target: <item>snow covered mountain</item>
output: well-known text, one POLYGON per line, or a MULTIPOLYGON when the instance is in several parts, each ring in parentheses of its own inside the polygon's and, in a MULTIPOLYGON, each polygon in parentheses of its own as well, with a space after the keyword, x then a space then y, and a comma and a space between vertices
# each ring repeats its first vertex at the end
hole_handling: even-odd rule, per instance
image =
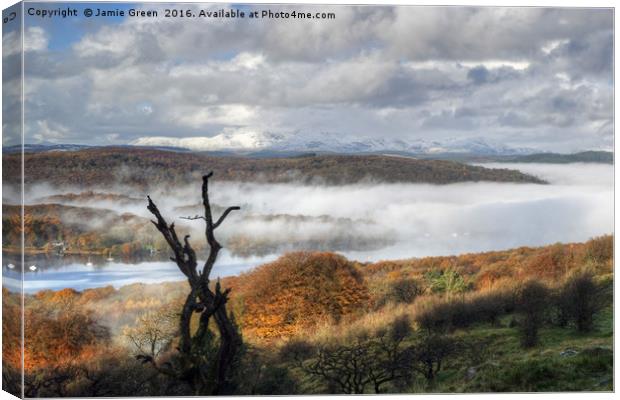
POLYGON ((197 151, 285 151, 308 152, 361 153, 398 152, 419 154, 464 153, 480 155, 511 155, 530 154, 536 152, 534 149, 509 147, 501 143, 495 142, 482 138, 452 138, 441 140, 410 139, 412 140, 381 138, 377 139, 369 138, 352 138, 333 133, 320 133, 309 135, 305 133, 297 133, 287 134, 264 132, 244 131, 242 132, 227 132, 211 137, 195 137, 185 138, 163 137, 143 137, 136 140, 131 144, 142 146, 167 146, 185 148, 197 151))

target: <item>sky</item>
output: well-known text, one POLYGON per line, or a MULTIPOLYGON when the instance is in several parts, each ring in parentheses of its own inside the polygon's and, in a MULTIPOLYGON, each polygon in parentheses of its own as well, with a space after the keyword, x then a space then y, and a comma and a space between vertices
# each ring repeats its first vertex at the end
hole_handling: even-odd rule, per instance
MULTIPOLYGON (((273 135, 312 135, 320 133, 350 140, 381 138, 406 141, 483 138, 506 145, 549 151, 569 152, 590 149, 613 149, 613 15, 611 9, 426 7, 269 5, 243 6, 243 10, 334 12, 335 20, 162 18, 165 4, 97 4, 90 7, 127 10, 135 7, 160 11, 160 18, 84 18, 81 14, 86 5, 54 3, 53 7, 78 7, 80 17, 43 19, 27 16, 25 20, 25 143, 128 144, 170 144, 199 142, 211 138, 259 147, 273 135)), ((3 58, 6 63, 19 54, 10 44, 13 37, 5 32, 3 58)), ((207 4, 181 7, 207 11, 242 7, 207 4)), ((4 123, 4 145, 11 145, 11 124, 4 123)), ((10 116, 15 107, 5 101, 3 113, 10 116)), ((28 3, 28 7, 49 8, 53 5, 28 3)), ((12 77, 4 75, 5 86, 12 77)))

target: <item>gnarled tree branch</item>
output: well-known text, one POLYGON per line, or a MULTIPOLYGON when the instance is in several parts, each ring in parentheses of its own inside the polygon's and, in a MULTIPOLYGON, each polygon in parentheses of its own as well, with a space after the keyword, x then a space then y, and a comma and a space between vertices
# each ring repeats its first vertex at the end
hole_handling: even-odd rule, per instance
POLYGON ((190 220, 204 220, 206 221, 205 217, 197 215, 196 215, 192 217, 180 217, 181 219, 190 220))
POLYGON ((197 259, 196 254, 189 241, 189 235, 185 235, 181 244, 173 224, 168 224, 153 201, 148 197, 148 209, 157 219, 153 223, 165 239, 174 254, 171 259, 187 277, 191 290, 187 297, 180 315, 179 326, 180 337, 179 352, 185 359, 183 371, 169 371, 159 366, 153 358, 143 358, 143 362, 149 362, 159 371, 168 375, 172 372, 186 380, 192 387, 196 388, 197 394, 225 394, 229 392, 231 370, 241 345, 241 338, 235 325, 225 310, 230 288, 222 291, 219 279, 213 292, 209 287, 209 277, 218 255, 222 247, 214 235, 214 230, 221 225, 230 212, 241 209, 237 206, 229 207, 214 224, 208 193, 208 181, 214 172, 210 172, 203 177, 202 194, 205 215, 185 218, 191 220, 203 219, 206 223, 205 234, 210 250, 201 273, 197 272, 197 259), (213 316, 219 332, 219 348, 216 360, 205 361, 203 357, 193 355, 200 354, 201 349, 193 348, 204 342, 203 338, 209 328, 208 323, 213 316), (193 313, 200 313, 199 326, 192 338, 190 326, 193 313), (200 371, 214 371, 214 375, 206 379, 211 381, 205 383, 205 377, 200 371), (215 362, 214 368, 206 368, 205 362, 215 362))
POLYGON ((213 229, 215 229, 223 222, 230 212, 237 210, 240 210, 240 207, 236 206, 232 206, 232 207, 227 208, 223 214, 220 217, 215 224, 214 223, 213 229))

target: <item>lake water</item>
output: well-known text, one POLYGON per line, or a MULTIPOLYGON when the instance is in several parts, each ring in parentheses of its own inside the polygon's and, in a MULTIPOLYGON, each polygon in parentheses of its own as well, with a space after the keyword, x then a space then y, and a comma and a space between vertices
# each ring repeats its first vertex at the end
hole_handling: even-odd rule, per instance
MULTIPOLYGON (((24 276, 24 291, 29 294, 45 289, 57 290, 69 287, 79 290, 110 285, 116 288, 134 283, 154 283, 185 280, 185 277, 171 261, 143 261, 134 263, 100 260, 95 262, 70 260, 64 261, 57 257, 52 263, 43 258, 39 258, 27 261, 24 276), (31 270, 32 265, 35 269, 31 270)), ((212 277, 224 277, 238 274, 260 264, 274 260, 276 256, 240 259, 231 256, 225 251, 221 251, 219 261, 212 271, 212 277)), ((16 267, 10 268, 10 262, 3 262, 3 285, 12 290, 19 290, 20 286, 21 273, 16 267)), ((205 261, 200 261, 198 266, 202 266, 205 261)), ((14 262, 14 266, 19 264, 14 262)))
MULTIPOLYGON (((241 198, 250 205, 253 213, 273 215, 283 213, 312 216, 326 215, 353 220, 373 221, 372 229, 393 239, 389 246, 370 251, 340 251, 348 258, 360 261, 372 261, 506 249, 522 246, 537 246, 561 242, 580 242, 599 235, 613 233, 613 167, 609 165, 589 164, 552 165, 548 164, 485 164, 490 167, 518 169, 550 181, 550 185, 486 183, 467 183, 447 185, 407 184, 372 184, 326 187, 295 185, 221 184, 213 197, 223 204, 231 204, 232 200, 241 198)), ((43 258, 39 257, 26 262, 24 290, 30 293, 45 289, 59 289, 67 287, 81 289, 111 285, 118 287, 137 282, 152 283, 185 279, 171 261, 144 260, 132 263, 94 259, 92 265, 87 265, 87 260, 71 258, 43 258)), ((314 238, 323 232, 315 224, 246 223, 232 220, 221 230, 225 237, 228 229, 235 229, 255 235, 307 236, 314 238)), ((213 272, 212 277, 234 275, 275 259, 279 254, 246 258, 233 256, 224 249, 213 272)), ((9 267, 12 258, 5 256, 3 262, 3 285, 13 289, 20 288, 21 273, 9 267)))

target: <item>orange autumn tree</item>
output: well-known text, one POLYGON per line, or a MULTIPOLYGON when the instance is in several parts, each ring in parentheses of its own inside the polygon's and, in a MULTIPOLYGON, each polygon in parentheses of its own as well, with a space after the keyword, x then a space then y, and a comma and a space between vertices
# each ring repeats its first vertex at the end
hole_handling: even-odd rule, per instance
POLYGON ((322 322, 335 323, 344 317, 367 307, 370 297, 366 286, 362 277, 353 264, 344 257, 333 253, 302 252, 289 253, 270 263, 245 275, 246 287, 240 289, 243 293, 243 328, 246 335, 264 339, 291 336, 317 324, 322 322))
POLYGON ((84 351, 92 351, 94 347, 104 348, 108 346, 112 336, 108 328, 100 324, 92 310, 80 306, 77 302, 79 298, 79 293, 73 289, 67 288, 56 292, 46 291, 39 292, 25 311, 25 341, 24 362, 26 370, 70 364, 80 357, 84 351))
POLYGON ((5 370, 9 367, 17 371, 21 369, 21 346, 22 342, 21 338, 22 334, 21 329, 21 297, 19 293, 10 292, 7 288, 2 287, 2 339, 3 363, 5 370))

